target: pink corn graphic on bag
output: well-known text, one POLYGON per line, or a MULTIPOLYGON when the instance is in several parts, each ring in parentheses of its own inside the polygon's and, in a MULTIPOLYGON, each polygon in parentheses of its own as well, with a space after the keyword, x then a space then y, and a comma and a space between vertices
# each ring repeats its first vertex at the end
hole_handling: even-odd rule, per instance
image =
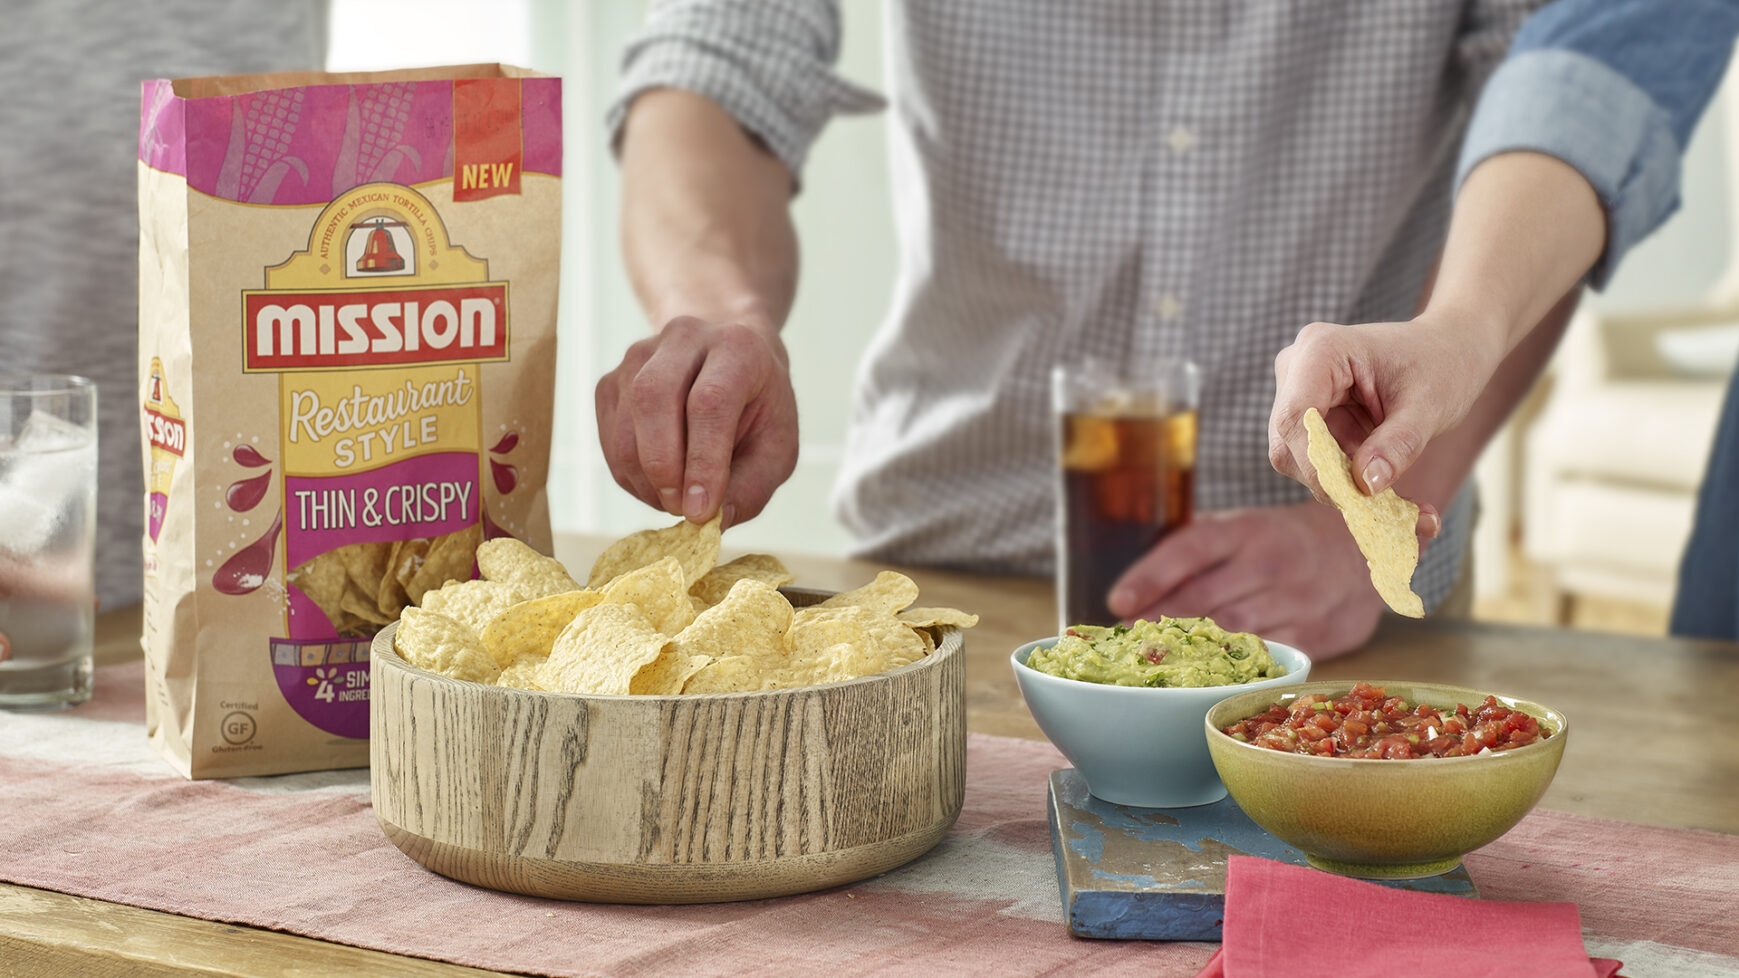
POLYGON ((549 553, 547 477, 554 379, 561 169, 560 80, 497 64, 364 74, 291 74, 148 81, 143 87, 139 149, 141 418, 147 479, 143 641, 147 665, 149 737, 177 771, 196 779, 366 766, 368 762, 369 639, 430 590, 475 576, 474 551, 482 540, 509 534, 549 553))

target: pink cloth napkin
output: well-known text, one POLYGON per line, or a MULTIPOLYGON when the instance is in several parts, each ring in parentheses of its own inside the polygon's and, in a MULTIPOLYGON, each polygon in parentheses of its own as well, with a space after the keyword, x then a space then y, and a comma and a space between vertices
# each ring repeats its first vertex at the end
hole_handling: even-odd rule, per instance
POLYGON ((1303 964, 1329 967, 1340 978, 1388 978, 1399 973, 1420 978, 1505 978, 1519 973, 1538 978, 1614 978, 1622 963, 1608 959, 1590 959, 1583 945, 1578 908, 1572 903, 1504 902, 1401 890, 1299 866, 1246 856, 1232 856, 1229 862, 1222 947, 1196 978, 1246 978, 1293 973, 1303 964))

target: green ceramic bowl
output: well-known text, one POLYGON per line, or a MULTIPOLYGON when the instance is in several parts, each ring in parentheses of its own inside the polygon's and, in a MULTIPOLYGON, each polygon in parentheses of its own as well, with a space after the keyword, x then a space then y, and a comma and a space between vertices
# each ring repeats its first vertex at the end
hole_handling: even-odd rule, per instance
MULTIPOLYGON (((1569 730, 1564 715, 1543 705, 1496 694, 1498 701, 1537 717, 1552 736, 1517 749, 1464 757, 1387 760, 1337 758, 1285 753, 1241 742, 1223 733, 1223 728, 1281 702, 1318 692, 1338 699, 1355 684, 1348 681, 1315 681, 1273 690, 1255 690, 1234 695, 1209 708, 1205 720, 1210 756, 1231 797, 1258 825, 1304 853, 1312 866, 1346 875, 1374 878, 1410 878, 1441 874, 1458 866, 1464 854, 1492 842, 1516 824, 1541 798, 1560 763, 1569 730)), ((1370 683, 1409 700, 1441 707, 1482 703, 1488 691, 1441 684, 1392 681, 1370 683)))

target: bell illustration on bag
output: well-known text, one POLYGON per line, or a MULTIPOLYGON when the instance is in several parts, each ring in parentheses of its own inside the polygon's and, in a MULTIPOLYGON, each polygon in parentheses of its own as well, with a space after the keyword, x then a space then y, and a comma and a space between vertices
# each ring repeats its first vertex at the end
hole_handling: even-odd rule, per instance
POLYGON ((388 227, 405 227, 404 222, 388 221, 382 217, 350 225, 354 229, 369 228, 369 233, 363 254, 356 261, 356 272, 383 272, 404 270, 405 265, 404 258, 396 250, 388 227))

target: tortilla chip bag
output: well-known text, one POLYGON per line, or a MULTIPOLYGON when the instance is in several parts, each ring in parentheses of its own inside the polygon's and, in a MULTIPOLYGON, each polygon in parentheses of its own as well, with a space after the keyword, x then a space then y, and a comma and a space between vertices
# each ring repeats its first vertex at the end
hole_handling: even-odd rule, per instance
POLYGON ((547 481, 554 398, 562 141, 560 80, 498 64, 366 73, 296 73, 148 80, 140 87, 137 186, 139 229, 138 400, 147 520, 142 580, 148 738, 178 773, 191 778, 250 776, 364 766, 369 763, 371 641, 405 613, 404 646, 452 674, 482 680, 494 666, 477 655, 478 631, 514 596, 498 588, 470 587, 484 542, 512 537, 544 550, 551 544, 547 481), (415 611, 432 594, 447 613, 431 619, 415 611))

